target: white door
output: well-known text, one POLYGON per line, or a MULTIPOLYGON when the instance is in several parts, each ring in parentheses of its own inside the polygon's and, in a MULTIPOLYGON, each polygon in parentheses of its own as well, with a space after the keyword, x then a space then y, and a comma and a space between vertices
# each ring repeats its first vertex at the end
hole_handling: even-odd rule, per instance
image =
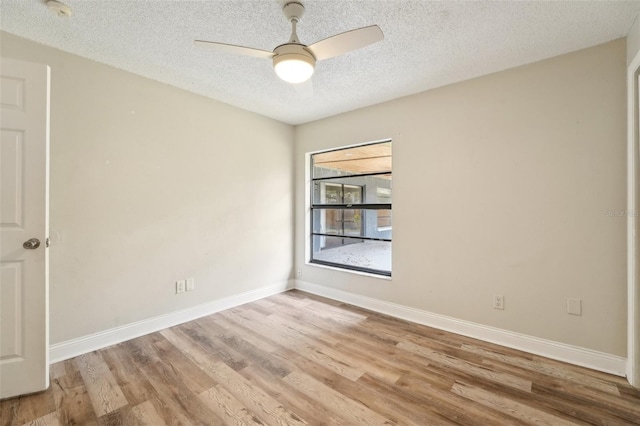
POLYGON ((49 89, 50 72, 48 66, 1 58, 0 63, 0 399, 43 390, 49 386, 48 337, 48 257, 46 246, 48 231, 49 89))

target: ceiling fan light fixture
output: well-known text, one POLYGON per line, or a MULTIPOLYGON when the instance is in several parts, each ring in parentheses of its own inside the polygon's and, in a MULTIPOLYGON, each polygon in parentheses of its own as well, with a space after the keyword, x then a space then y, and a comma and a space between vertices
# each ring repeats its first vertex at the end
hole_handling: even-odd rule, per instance
POLYGON ((274 69, 279 78, 286 82, 293 84, 301 83, 309 79, 312 75, 314 71, 316 61, 312 54, 305 50, 303 46, 296 44, 282 45, 275 49, 274 53, 273 62, 274 69))
POLYGON ((272 60, 275 73, 284 81, 293 84, 298 84, 306 81, 313 75, 315 66, 317 60, 329 59, 370 45, 384 39, 383 33, 377 25, 372 25, 348 31, 329 37, 307 46, 301 43, 297 35, 297 25, 305 12, 305 8, 301 0, 283 1, 279 0, 279 4, 284 2, 283 11, 284 15, 291 24, 292 31, 288 42, 277 47, 271 52, 265 50, 205 40, 195 40, 193 44, 222 52, 233 53, 272 60))

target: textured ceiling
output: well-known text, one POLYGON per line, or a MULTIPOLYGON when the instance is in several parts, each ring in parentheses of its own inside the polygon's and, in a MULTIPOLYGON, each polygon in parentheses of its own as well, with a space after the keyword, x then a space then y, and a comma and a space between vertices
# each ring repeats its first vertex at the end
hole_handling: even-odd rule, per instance
POLYGON ((64 0, 74 10, 71 18, 59 18, 46 8, 44 0, 0 0, 0 29, 72 53, 178 87, 291 124, 299 124, 354 109, 610 41, 626 35, 640 9, 640 1, 509 1, 305 0, 306 13, 297 29, 303 43, 308 44, 351 29, 378 24, 384 33, 384 41, 346 55, 318 62, 313 78, 313 91, 298 90, 277 78, 269 60, 238 56, 199 49, 192 45, 193 39, 203 39, 270 50, 288 40, 291 28, 281 12, 281 1, 271 0, 251 1, 117 0, 64 0))

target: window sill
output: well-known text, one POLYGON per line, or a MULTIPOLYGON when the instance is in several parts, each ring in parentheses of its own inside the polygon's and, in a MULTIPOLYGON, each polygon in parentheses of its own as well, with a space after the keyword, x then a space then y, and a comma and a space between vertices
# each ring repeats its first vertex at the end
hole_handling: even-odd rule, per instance
POLYGON ((387 276, 373 273, 354 270, 343 268, 326 265, 317 263, 309 262, 305 262, 305 265, 319 268, 342 272, 352 274, 364 276, 383 280, 388 281, 392 281, 392 276, 387 276))

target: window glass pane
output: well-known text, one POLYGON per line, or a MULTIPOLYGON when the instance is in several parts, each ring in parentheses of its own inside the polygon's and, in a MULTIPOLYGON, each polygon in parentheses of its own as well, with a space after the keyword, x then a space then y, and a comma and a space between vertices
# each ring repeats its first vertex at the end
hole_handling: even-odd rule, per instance
POLYGON ((376 210, 377 216, 377 231, 385 231, 387 230, 391 232, 392 222, 391 210, 376 210))
POLYGON ((391 210, 357 209, 313 209, 313 232, 339 235, 354 236, 360 236, 369 238, 392 239, 391 214, 391 210))
POLYGON ((376 190, 376 198, 378 203, 391 203, 391 187, 390 182, 389 180, 389 185, 384 187, 377 187, 376 190))
POLYGON ((317 233, 342 235, 342 210, 332 209, 319 209, 313 211, 313 232, 317 233))
POLYGON ((362 195, 363 189, 361 186, 343 185, 343 203, 348 204, 358 204, 362 203, 362 195))
POLYGON ((311 242, 312 246, 311 261, 333 266, 391 276, 392 202, 392 143, 388 141, 329 151, 311 155, 311 242))
POLYGON ((316 185, 317 190, 316 193, 318 199, 315 202, 322 204, 343 204, 342 201, 343 198, 342 185, 338 185, 330 183, 321 182, 316 185))
POLYGON ((313 259, 333 263, 351 266, 351 267, 369 269, 391 273, 391 242, 361 240, 350 238, 319 236, 313 236, 313 259))
POLYGON ((343 218, 343 226, 344 224, 343 233, 345 235, 358 236, 362 236, 362 210, 354 210, 350 209, 348 210, 342 210, 343 218))
POLYGON ((364 176, 360 176, 345 178, 338 178, 313 182, 313 204, 355 204, 368 203, 372 204, 379 203, 391 204, 392 178, 392 174, 382 174, 384 175, 364 176))
POLYGON ((373 144, 327 152, 312 155, 313 165, 313 178, 333 177, 373 173, 390 172, 392 168, 391 142, 373 144))

